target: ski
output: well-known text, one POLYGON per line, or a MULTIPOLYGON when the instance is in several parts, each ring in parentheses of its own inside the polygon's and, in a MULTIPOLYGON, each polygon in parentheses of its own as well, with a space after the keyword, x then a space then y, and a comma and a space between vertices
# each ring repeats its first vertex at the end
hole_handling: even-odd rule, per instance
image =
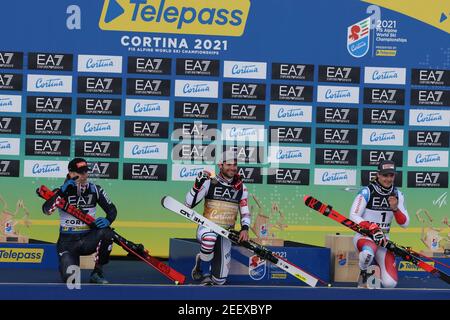
MULTIPOLYGON (((136 244, 124 238, 112 229, 114 234, 113 241, 120 246, 127 252, 135 256, 161 273, 169 279, 175 282, 175 284, 183 284, 185 281, 185 276, 169 266, 155 258, 151 256, 142 244, 136 244)), ((92 228, 96 228, 94 222, 95 222, 95 218, 87 214, 80 209, 68 203, 64 198, 60 197, 57 202, 56 206, 85 223, 92 228)), ((59 195, 43 185, 36 190, 36 192, 40 198, 47 200, 53 197, 59 197, 59 195)))
POLYGON ((208 228, 220 235, 230 240, 234 243, 250 250, 263 259, 271 262, 281 269, 292 275, 310 286, 315 287, 318 281, 325 285, 331 286, 322 280, 315 277, 283 258, 273 253, 266 248, 252 241, 247 241, 239 242, 239 232, 232 230, 227 230, 194 211, 195 210, 189 208, 170 196, 166 196, 162 198, 161 203, 163 207, 178 214, 191 221, 208 228))
MULTIPOLYGON (((305 205, 317 211, 323 215, 332 219, 358 233, 371 238, 370 231, 363 228, 358 224, 336 211, 329 205, 318 200, 311 196, 305 196, 304 201, 305 205)), ((411 249, 399 245, 389 240, 388 240, 385 248, 406 261, 410 262, 422 269, 438 277, 450 285, 450 276, 419 258, 411 249)))

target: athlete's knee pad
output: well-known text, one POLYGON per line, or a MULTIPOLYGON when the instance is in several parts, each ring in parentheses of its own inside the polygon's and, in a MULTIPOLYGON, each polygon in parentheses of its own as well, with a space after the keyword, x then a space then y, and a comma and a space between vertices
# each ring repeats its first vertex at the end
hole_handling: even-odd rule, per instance
POLYGON ((68 251, 63 251, 65 252, 58 253, 59 257, 59 269, 62 281, 66 283, 68 279, 72 274, 71 272, 67 272, 69 271, 75 267, 79 267, 79 259, 68 251))
POLYGON ((361 270, 366 270, 371 264, 374 258, 374 253, 372 249, 370 247, 366 246, 365 246, 361 252, 359 254, 359 266, 361 270))
POLYGON ((217 280, 218 278, 220 283, 220 279, 224 279, 223 282, 224 283, 228 275, 230 269, 231 261, 231 244, 230 240, 224 238, 220 238, 217 242, 215 248, 215 256, 212 262, 211 268, 212 274, 217 280))

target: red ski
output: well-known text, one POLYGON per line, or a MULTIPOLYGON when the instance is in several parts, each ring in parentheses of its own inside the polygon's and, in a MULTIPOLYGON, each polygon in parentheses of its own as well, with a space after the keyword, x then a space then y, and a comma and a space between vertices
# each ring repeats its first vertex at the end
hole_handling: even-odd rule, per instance
MULTIPOLYGON (((354 231, 366 236, 371 237, 369 230, 364 229, 358 224, 336 211, 331 206, 320 201, 311 196, 306 195, 304 198, 305 205, 317 211, 323 215, 330 218, 354 231)), ((387 245, 384 247, 406 261, 410 262, 424 270, 438 277, 444 281, 450 284, 450 276, 419 258, 417 253, 408 248, 398 245, 388 239, 387 245)), ((425 257, 431 260, 431 258, 425 257)))
MULTIPOLYGON (((149 265, 177 284, 183 284, 185 281, 185 276, 174 269, 155 258, 151 256, 142 244, 136 244, 124 238, 114 231, 114 236, 113 240, 127 252, 135 256, 149 265)), ((78 208, 68 203, 64 198, 60 197, 57 203, 57 207, 61 209, 90 226, 92 228, 96 228, 94 223, 95 219, 78 208)), ((36 190, 38 196, 46 200, 47 200, 53 197, 58 197, 59 195, 43 185, 36 190)))

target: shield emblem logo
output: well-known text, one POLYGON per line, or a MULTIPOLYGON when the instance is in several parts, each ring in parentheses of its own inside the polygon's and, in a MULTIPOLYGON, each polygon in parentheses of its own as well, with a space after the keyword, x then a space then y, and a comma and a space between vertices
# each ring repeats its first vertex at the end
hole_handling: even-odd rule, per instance
POLYGON ((347 48, 349 53, 354 57, 358 58, 363 57, 367 53, 369 49, 370 39, 370 17, 369 17, 348 27, 347 32, 347 48))
POLYGON ((259 280, 263 279, 266 273, 266 261, 255 255, 249 257, 249 275, 251 279, 255 280, 259 280))

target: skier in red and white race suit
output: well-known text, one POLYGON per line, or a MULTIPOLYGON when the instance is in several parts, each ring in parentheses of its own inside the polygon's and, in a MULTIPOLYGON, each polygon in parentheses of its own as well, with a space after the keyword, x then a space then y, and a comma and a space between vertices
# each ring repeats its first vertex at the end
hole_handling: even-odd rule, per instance
POLYGON ((391 226, 392 219, 395 218, 396 222, 403 228, 407 227, 409 223, 409 216, 405 207, 403 194, 394 185, 395 173, 395 162, 386 160, 379 164, 376 178, 366 187, 361 190, 356 197, 352 205, 349 218, 371 232, 373 239, 359 234, 354 235, 354 244, 359 253, 359 266, 361 270, 358 287, 367 287, 367 280, 370 275, 367 270, 374 260, 380 269, 381 277, 381 283, 383 287, 390 288, 396 287, 398 278, 394 254, 385 248, 391 226))
MULTIPOLYGON (((247 187, 243 184, 241 176, 238 174, 237 159, 235 152, 228 151, 223 154, 219 166, 220 172, 216 177, 212 177, 210 173, 206 171, 200 172, 195 181, 193 188, 187 193, 185 203, 188 207, 193 208, 205 198, 203 215, 210 220, 226 229, 234 229, 234 227, 239 213, 241 228, 239 235, 239 241, 247 241, 249 238, 248 232, 251 221, 250 211, 248 205, 248 192, 247 187)), ((197 281, 201 281, 205 285, 223 285, 226 281, 229 271, 231 260, 231 241, 219 235, 208 228, 200 225, 197 230, 197 239, 200 244, 200 252, 196 257, 195 265, 192 271, 192 278, 197 281)))

